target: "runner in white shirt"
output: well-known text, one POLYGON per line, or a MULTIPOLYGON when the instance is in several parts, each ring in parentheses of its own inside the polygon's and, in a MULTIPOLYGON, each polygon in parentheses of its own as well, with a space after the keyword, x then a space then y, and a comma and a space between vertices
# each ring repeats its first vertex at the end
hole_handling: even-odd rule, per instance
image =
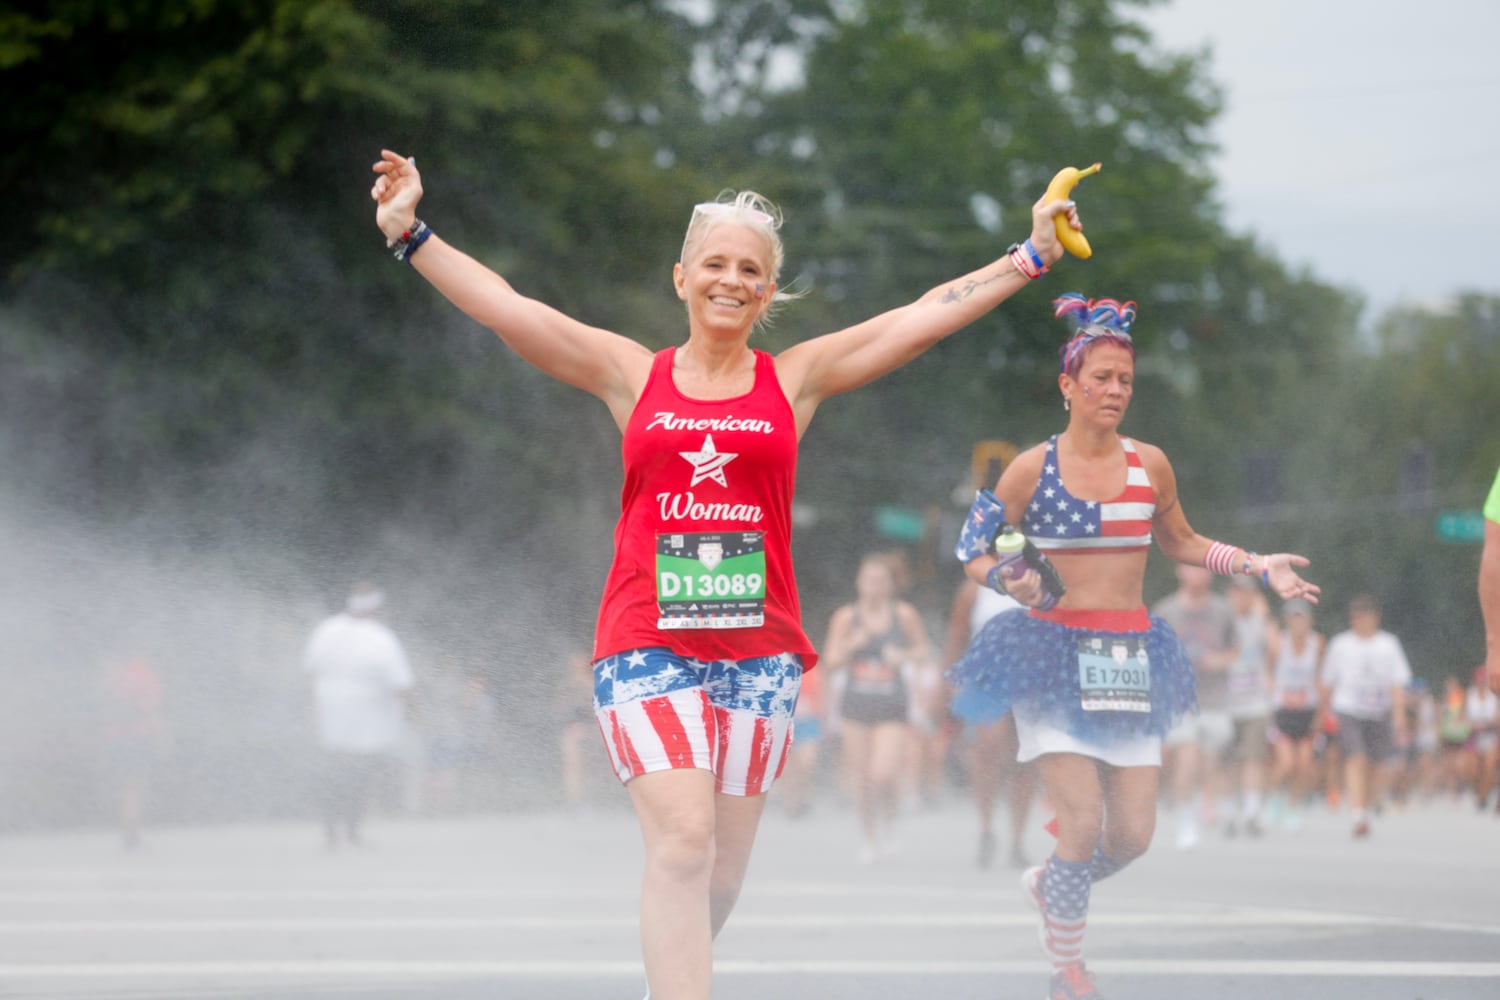
POLYGON ((312 632, 304 652, 304 666, 312 679, 323 765, 321 796, 328 847, 337 847, 341 837, 351 844, 358 844, 365 804, 382 763, 396 750, 405 730, 404 692, 413 686, 413 676, 405 652, 393 632, 375 618, 383 603, 383 594, 371 584, 358 584, 351 593, 345 611, 325 619, 312 632))
POLYGON ((1370 804, 1379 796, 1378 780, 1380 765, 1390 758, 1395 748, 1407 744, 1405 690, 1413 674, 1399 639, 1382 629, 1379 607, 1371 596, 1359 595, 1349 605, 1350 629, 1335 636, 1327 645, 1322 672, 1323 697, 1338 717, 1340 742, 1345 760, 1345 788, 1354 822, 1353 835, 1358 839, 1370 834, 1370 804))

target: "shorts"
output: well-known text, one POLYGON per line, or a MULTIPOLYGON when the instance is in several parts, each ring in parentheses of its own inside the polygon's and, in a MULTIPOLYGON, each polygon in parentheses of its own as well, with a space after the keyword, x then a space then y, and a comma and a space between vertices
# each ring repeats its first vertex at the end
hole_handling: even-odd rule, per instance
POLYGON ((1274 715, 1274 726, 1278 733, 1293 741, 1301 741, 1311 738, 1317 709, 1283 708, 1276 711, 1274 715))
POLYGON ((1388 716, 1372 719, 1339 713, 1339 741, 1346 758, 1362 755, 1375 762, 1383 761, 1390 756, 1394 748, 1392 723, 1388 716))
POLYGON ((748 659, 703 661, 682 656, 666 648, 654 647, 609 655, 594 663, 594 710, 617 776, 623 783, 642 774, 674 769, 702 769, 714 773, 718 792, 739 796, 763 795, 781 773, 792 737, 792 723, 803 670, 801 656, 790 653, 748 659))
POLYGON ((1232 718, 1232 735, 1224 754, 1225 761, 1241 763, 1261 758, 1266 754, 1269 718, 1262 716, 1250 718, 1232 718))
POLYGON ((908 723, 910 713, 909 700, 903 688, 893 693, 869 693, 851 688, 845 694, 840 705, 840 717, 847 722, 868 725, 897 722, 908 723))
POLYGON ((1235 733, 1234 722, 1227 713, 1221 710, 1205 710, 1194 716, 1185 717, 1164 736, 1164 744, 1168 748, 1185 745, 1195 745, 1215 758, 1224 754, 1234 741, 1235 733))

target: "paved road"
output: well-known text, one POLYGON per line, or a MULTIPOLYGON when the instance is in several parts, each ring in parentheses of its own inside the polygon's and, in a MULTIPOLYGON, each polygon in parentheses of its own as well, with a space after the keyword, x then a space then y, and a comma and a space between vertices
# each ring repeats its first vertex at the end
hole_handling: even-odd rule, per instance
MULTIPOLYGON (((374 822, 369 848, 326 854, 311 824, 156 830, 141 853, 125 854, 107 831, 0 837, 0 997, 334 1000, 637 1000, 643 991, 634 924, 640 849, 632 818, 622 808, 591 813, 374 822)), ((1308 1000, 1468 1000, 1500 997, 1500 820, 1455 804, 1385 817, 1370 841, 1353 842, 1341 817, 1317 816, 1297 835, 1278 831, 1260 841, 1206 840, 1193 854, 1178 853, 1164 836, 1137 865, 1097 888, 1089 935, 1090 959, 1110 1000, 1181 998, 1308 1000)), ((854 863, 851 817, 831 807, 807 820, 768 816, 746 893, 716 952, 719 1000, 907 1000, 1038 1000, 1046 990, 1034 923, 1007 868, 981 873, 973 862, 974 827, 966 805, 956 802, 907 820, 900 854, 871 868, 854 863)), ((1027 848, 1039 857, 1049 842, 1039 828, 1027 848)))

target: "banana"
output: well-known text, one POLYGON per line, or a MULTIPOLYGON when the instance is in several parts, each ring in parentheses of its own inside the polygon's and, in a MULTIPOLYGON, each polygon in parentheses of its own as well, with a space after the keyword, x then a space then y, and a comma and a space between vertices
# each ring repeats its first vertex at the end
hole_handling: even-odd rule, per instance
MULTIPOLYGON (((1044 198, 1044 204, 1067 199, 1079 180, 1098 172, 1103 164, 1097 162, 1082 170, 1075 167, 1065 167, 1057 173, 1048 185, 1044 198)), ((1065 214, 1059 214, 1054 220, 1058 240, 1067 251, 1080 258, 1089 258, 1093 251, 1083 233, 1070 225, 1065 214)))

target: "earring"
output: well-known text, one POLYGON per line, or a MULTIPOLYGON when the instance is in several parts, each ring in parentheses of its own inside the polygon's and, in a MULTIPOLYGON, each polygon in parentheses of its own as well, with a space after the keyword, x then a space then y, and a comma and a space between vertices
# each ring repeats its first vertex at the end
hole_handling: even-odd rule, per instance
POLYGON ((1070 411, 1070 399, 1064 395, 1063 402, 1065 411, 1070 411))

